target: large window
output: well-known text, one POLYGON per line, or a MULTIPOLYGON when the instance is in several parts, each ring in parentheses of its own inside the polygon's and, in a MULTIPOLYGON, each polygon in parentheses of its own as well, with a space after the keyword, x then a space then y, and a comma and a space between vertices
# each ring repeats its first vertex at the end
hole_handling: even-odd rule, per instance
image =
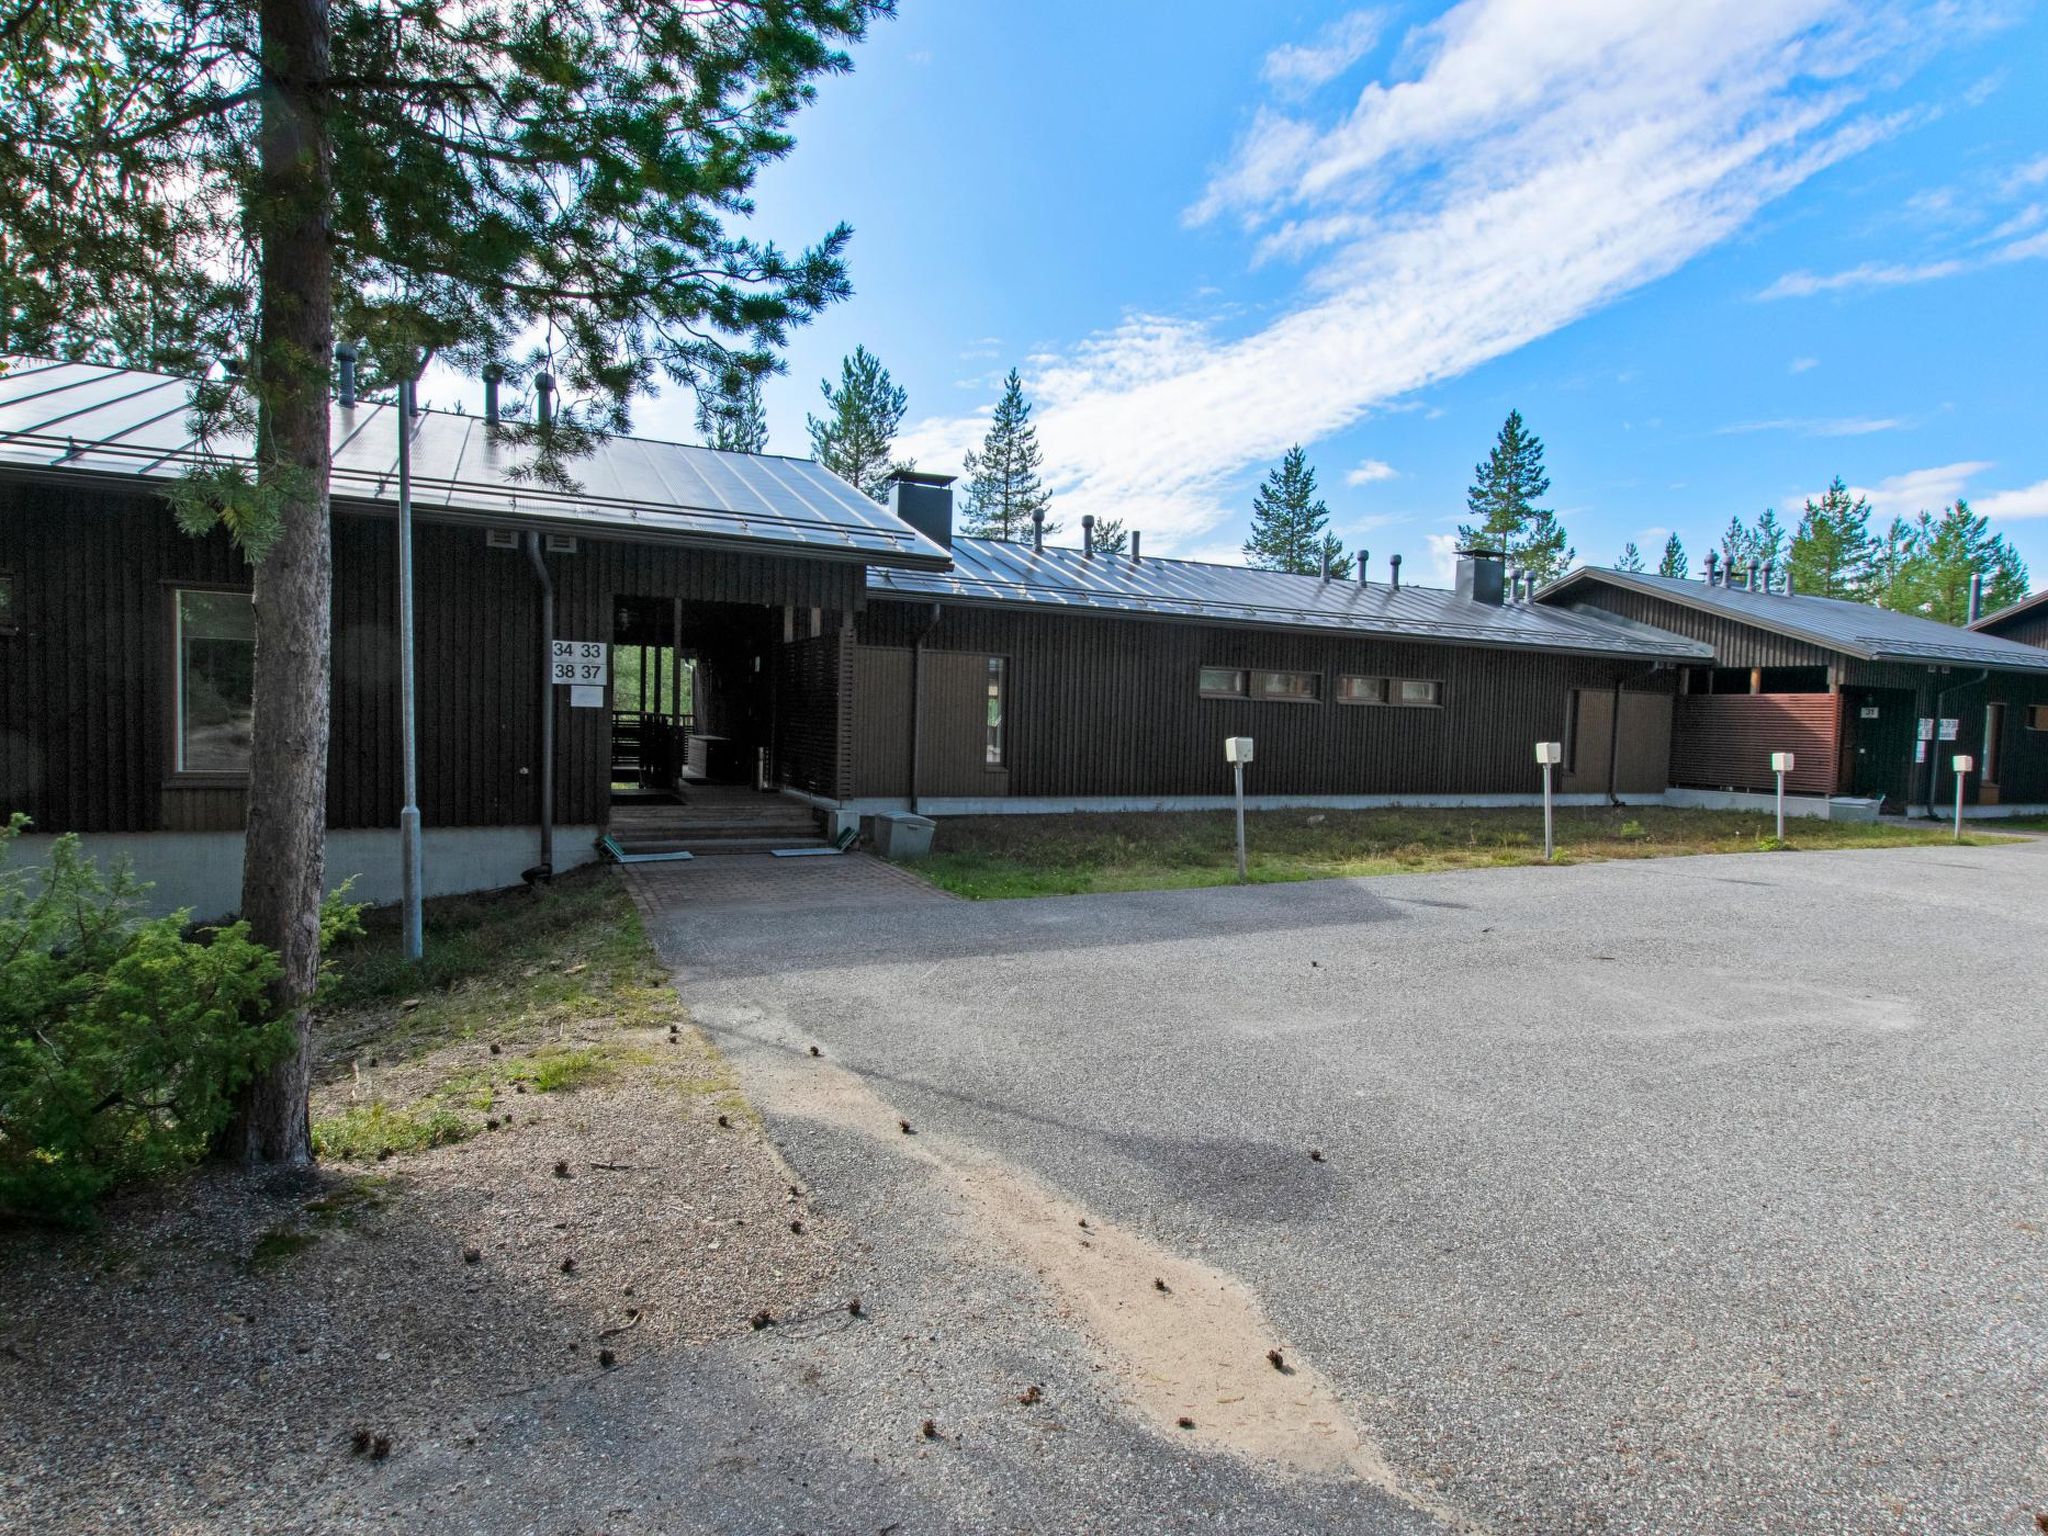
POLYGON ((1434 680, 1345 675, 1338 679, 1336 698, 1340 703, 1366 705, 1387 705, 1399 707, 1438 707, 1442 701, 1442 683, 1434 680))
POLYGON ((987 663, 987 684, 986 766, 993 768, 1004 766, 1006 747, 1006 689, 1007 673, 1005 657, 989 657, 987 663))
POLYGON ((254 612, 249 592, 179 590, 174 593, 174 651, 176 662, 175 770, 179 773, 241 775, 249 772, 255 647, 254 612))

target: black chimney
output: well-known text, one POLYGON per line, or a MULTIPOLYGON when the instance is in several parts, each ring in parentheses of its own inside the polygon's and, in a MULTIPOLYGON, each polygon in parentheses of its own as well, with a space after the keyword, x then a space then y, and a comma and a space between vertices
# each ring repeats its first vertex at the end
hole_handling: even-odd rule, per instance
POLYGON ((335 345, 334 354, 337 367, 337 379, 336 392, 337 402, 344 408, 351 409, 357 404, 357 371, 358 349, 351 343, 345 341, 335 345))
POLYGON ((1982 573, 1972 573, 1969 584, 1967 614, 1967 623, 1974 625, 1982 615, 1984 580, 1982 573))
POLYGON ((1141 562, 1141 533, 1134 529, 1129 536, 1128 550, 1130 562, 1134 565, 1141 562))
POLYGON ((1503 603, 1504 557, 1497 551, 1473 548, 1458 551, 1456 574, 1456 592, 1461 599, 1496 606, 1503 603))
POLYGON ((899 468, 888 476, 890 510, 894 515, 945 549, 951 550, 953 542, 953 476, 899 468))

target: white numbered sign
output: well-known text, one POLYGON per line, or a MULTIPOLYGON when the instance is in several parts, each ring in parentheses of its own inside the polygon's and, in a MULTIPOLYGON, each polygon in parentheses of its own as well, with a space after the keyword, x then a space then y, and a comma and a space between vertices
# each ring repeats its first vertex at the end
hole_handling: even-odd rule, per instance
POLYGON ((558 640, 553 642, 551 678, 554 683, 570 685, 601 685, 608 681, 608 646, 602 642, 558 640))

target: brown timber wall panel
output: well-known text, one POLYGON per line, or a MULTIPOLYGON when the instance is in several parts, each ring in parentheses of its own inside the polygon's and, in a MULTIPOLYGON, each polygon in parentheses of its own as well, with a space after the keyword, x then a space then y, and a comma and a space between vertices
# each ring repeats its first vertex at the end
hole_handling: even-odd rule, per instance
POLYGON ((853 767, 850 781, 853 795, 863 797, 901 797, 908 794, 910 773, 909 720, 911 661, 909 649, 853 646, 850 732, 853 767))
POLYGON ((1769 790, 1776 786, 1769 762, 1773 752, 1790 751, 1796 754, 1795 770, 1787 775, 1787 790, 1793 793, 1823 795, 1835 792, 1840 696, 1821 694, 1682 695, 1675 700, 1672 732, 1671 779, 1675 784, 1714 788, 1769 790))
POLYGON ((1622 728, 1617 761, 1617 793, 1648 794, 1660 793, 1668 786, 1675 697, 1669 694, 1625 690, 1622 695, 1622 728))
POLYGON ((1643 593, 1587 584, 1573 601, 1713 645, 1718 666, 1736 668, 1795 666, 1824 666, 1841 658, 1836 651, 1643 593))
POLYGON ((984 655, 926 650, 920 669, 922 752, 918 775, 919 794, 937 797, 983 797, 1004 795, 1007 775, 1002 768, 990 769, 986 757, 988 659, 984 655))
POLYGON ((777 646, 774 651, 778 712, 776 776, 781 783, 829 798, 839 797, 840 641, 835 633, 777 646))
MULTIPOLYGON (((1536 740, 1561 739, 1572 687, 1612 688, 1621 678, 1647 689, 1642 663, 1438 645, 1010 610, 948 607, 927 642, 929 650, 1009 657, 1008 793, 1044 797, 1221 795, 1231 787, 1222 738, 1248 734, 1258 741, 1253 792, 1312 794, 1531 794, 1538 784, 1531 748, 1536 740), (1339 673, 1435 679, 1444 683, 1443 708, 1415 709, 1200 698, 1197 672, 1205 665, 1321 672, 1326 699, 1339 673)), ((859 619, 859 637, 869 646, 905 646, 923 617, 923 609, 877 602, 859 619)), ((870 771, 860 719, 878 706, 856 676, 856 794, 903 792, 864 787, 885 777, 870 771)))
POLYGON ((2038 647, 2048 648, 2048 606, 2044 606, 2017 617, 1994 632, 2002 637, 2013 641, 2038 647))

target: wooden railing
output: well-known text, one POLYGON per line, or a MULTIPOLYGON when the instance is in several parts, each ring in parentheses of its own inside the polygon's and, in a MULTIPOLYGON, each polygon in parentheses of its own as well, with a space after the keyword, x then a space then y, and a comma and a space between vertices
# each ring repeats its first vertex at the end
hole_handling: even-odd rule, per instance
POLYGON ((694 720, 690 714, 673 715, 649 711, 620 710, 613 713, 611 733, 611 775, 613 784, 629 784, 648 789, 669 789, 680 779, 686 742, 694 720))

